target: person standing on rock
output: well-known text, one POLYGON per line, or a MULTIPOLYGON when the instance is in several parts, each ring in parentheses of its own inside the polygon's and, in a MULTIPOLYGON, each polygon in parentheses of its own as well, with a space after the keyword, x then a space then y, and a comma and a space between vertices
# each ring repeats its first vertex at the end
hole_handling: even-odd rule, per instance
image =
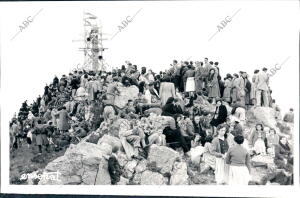
POLYGON ((220 98, 220 92, 218 78, 218 73, 217 69, 212 68, 212 69, 209 70, 208 83, 208 97, 212 99, 212 104, 216 104, 216 98, 220 98))
POLYGON ((62 107, 62 108, 59 112, 59 117, 58 128, 61 134, 62 133, 67 132, 69 129, 69 125, 68 120, 72 118, 69 117, 67 110, 66 112, 66 107, 62 107))
POLYGON ((232 78, 231 74, 227 74, 225 79, 224 79, 225 81, 224 86, 225 88, 223 94, 223 99, 230 104, 231 102, 231 96, 232 82, 233 76, 232 78))
POLYGON ((227 140, 226 130, 227 130, 226 124, 225 123, 220 125, 217 128, 217 133, 218 133, 217 137, 214 138, 212 142, 212 152, 211 152, 216 158, 215 177, 216 183, 219 184, 226 184, 228 179, 228 166, 225 162, 225 157, 229 147, 227 140))
POLYGON ((164 106, 169 98, 172 97, 174 98, 176 96, 175 92, 175 88, 174 83, 170 82, 170 77, 165 77, 162 81, 160 87, 159 95, 160 95, 161 102, 162 106, 164 106))
POLYGON ((234 73, 233 76, 232 82, 231 97, 231 102, 233 103, 237 101, 238 97, 238 88, 239 78, 238 74, 234 73))
POLYGON ((241 99, 240 100, 241 105, 245 106, 246 102, 245 100, 246 94, 246 81, 245 77, 246 73, 242 71, 240 71, 240 76, 237 81, 237 99, 241 99))
POLYGON ((229 185, 248 185, 250 178, 251 167, 250 162, 250 156, 246 149, 242 146, 242 145, 244 141, 244 137, 239 135, 239 136, 234 137, 234 140, 237 144, 229 149, 225 159, 227 165, 228 164, 229 165, 228 182, 229 185))
POLYGON ((196 92, 202 91, 202 88, 204 87, 204 83, 203 85, 205 79, 203 75, 204 70, 203 66, 203 62, 196 62, 195 78, 195 86, 196 92))
POLYGON ((188 65, 188 69, 185 73, 183 79, 184 77, 184 82, 185 92, 189 94, 189 96, 193 96, 192 95, 195 91, 195 71, 192 66, 193 65, 188 65))
POLYGON ((261 106, 268 107, 269 105, 268 95, 269 85, 268 87, 269 82, 269 78, 267 74, 267 68, 263 68, 262 72, 259 72, 257 76, 257 87, 256 96, 257 106, 261 106), (263 101, 261 101, 261 97, 263 97, 263 101))
POLYGON ((255 107, 257 103, 256 99, 257 87, 258 80, 257 78, 259 71, 259 70, 255 70, 254 73, 254 75, 252 77, 252 84, 251 88, 250 97, 251 102, 255 107))

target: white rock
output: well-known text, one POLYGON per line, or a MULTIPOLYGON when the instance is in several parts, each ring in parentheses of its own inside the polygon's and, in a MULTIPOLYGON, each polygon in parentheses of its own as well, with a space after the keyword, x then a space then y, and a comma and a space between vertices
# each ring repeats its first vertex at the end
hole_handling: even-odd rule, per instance
POLYGON ((128 185, 129 183, 129 179, 127 179, 121 176, 120 179, 120 181, 116 184, 119 185, 128 185))
POLYGON ((129 171, 133 173, 135 169, 136 165, 137 167, 138 162, 136 160, 132 160, 130 161, 125 165, 124 169, 129 171))
POLYGON ((160 174, 156 172, 152 172, 147 170, 142 173, 141 180, 141 185, 166 185, 165 178, 160 174))
POLYGON ((97 175, 95 183, 95 185, 111 185, 111 180, 110 175, 108 171, 108 161, 104 158, 102 158, 100 162, 97 175))
POLYGON ((188 179, 187 170, 187 166, 186 162, 176 162, 175 161, 174 166, 170 180, 170 184, 173 185, 188 185, 188 179))
POLYGON ((40 184, 52 184, 63 185, 76 183, 83 182, 81 184, 94 185, 99 164, 101 160, 103 155, 106 154, 105 149, 96 144, 85 142, 75 145, 71 145, 67 150, 64 155, 54 160, 47 165, 44 170, 46 172, 60 172, 60 181, 53 181, 49 180, 41 182, 40 184))
POLYGON ((148 162, 151 163, 155 163, 157 168, 159 169, 162 174, 167 173, 171 171, 174 163, 177 158, 179 158, 179 156, 178 152, 177 152, 172 149, 165 146, 158 146, 154 144, 155 145, 151 145, 150 150, 148 157, 148 162))
POLYGON ((120 149, 122 146, 121 142, 119 138, 115 137, 105 134, 101 139, 100 138, 97 144, 100 145, 104 143, 108 144, 113 148, 115 146, 116 146, 120 149))
POLYGON ((135 173, 140 173, 144 172, 147 168, 147 161, 145 160, 143 160, 138 163, 138 164, 135 168, 135 173))
POLYGON ((122 108, 126 106, 129 99, 134 100, 138 97, 139 90, 134 84, 133 86, 127 87, 119 86, 118 89, 120 92, 120 94, 115 96, 115 98, 114 103, 117 107, 122 108))
POLYGON ((252 111, 255 119, 258 121, 256 122, 261 122, 266 126, 267 126, 271 128, 276 128, 275 110, 269 107, 255 107, 257 108, 253 108, 249 111, 252 111))

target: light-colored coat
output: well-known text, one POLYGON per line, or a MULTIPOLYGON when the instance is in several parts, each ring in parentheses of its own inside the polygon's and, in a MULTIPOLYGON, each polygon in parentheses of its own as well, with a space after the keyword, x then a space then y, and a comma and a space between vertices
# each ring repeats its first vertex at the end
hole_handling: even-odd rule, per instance
POLYGON ((216 73, 215 71, 213 78, 209 83, 211 86, 208 87, 208 97, 213 98, 221 97, 220 96, 220 92, 219 85, 217 77, 218 75, 218 73, 215 69, 216 73))
POLYGON ((232 84, 232 80, 231 82, 228 78, 227 80, 226 78, 224 86, 225 86, 225 87, 223 95, 223 99, 227 101, 228 102, 232 101, 231 100, 231 94, 232 84))
POLYGON ((163 107, 166 103, 169 97, 175 97, 175 87, 173 83, 169 82, 162 82, 160 86, 160 91, 159 91, 162 104, 163 107))
POLYGON ((268 73, 263 72, 259 72, 257 76, 257 89, 259 90, 268 91, 269 87, 268 89, 268 84, 269 78, 267 74, 268 73))
POLYGON ((250 95, 250 99, 255 99, 256 97, 257 83, 258 82, 257 78, 257 74, 254 74, 252 78, 252 83, 250 95))
POLYGON ((63 130, 65 131, 69 129, 69 124, 68 122, 69 116, 66 110, 62 109, 59 113, 59 121, 58 126, 59 130, 63 130))

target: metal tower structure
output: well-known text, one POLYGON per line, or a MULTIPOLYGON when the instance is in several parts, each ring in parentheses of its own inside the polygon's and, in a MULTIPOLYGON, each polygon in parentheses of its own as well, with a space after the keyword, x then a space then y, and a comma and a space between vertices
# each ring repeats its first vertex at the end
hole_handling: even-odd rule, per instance
POLYGON ((75 41, 83 41, 84 43, 84 47, 80 48, 79 49, 79 50, 84 52, 84 63, 82 67, 82 69, 84 69, 90 71, 96 71, 94 72, 110 70, 111 68, 106 62, 103 55, 104 50, 109 49, 103 47, 103 40, 109 40, 105 38, 103 38, 103 35, 105 35, 102 31, 102 26, 99 26, 97 22, 98 17, 94 15, 86 12, 83 13, 84 29, 83 40, 72 40, 75 41))

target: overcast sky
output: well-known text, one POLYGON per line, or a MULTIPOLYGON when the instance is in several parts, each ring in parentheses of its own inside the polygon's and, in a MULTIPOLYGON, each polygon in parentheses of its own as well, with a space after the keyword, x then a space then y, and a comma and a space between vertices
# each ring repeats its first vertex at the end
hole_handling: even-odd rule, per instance
POLYGON ((298 20, 299 16, 298 12, 299 6, 297 1, 255 1, 251 2, 188 1, 173 1, 167 2, 60 2, 1 3, 0 11, 1 25, 1 108, 4 115, 10 118, 20 107, 22 102, 26 99, 30 102, 43 92, 45 84, 51 82, 54 76, 66 74, 78 64, 83 62, 83 53, 77 49, 83 46, 81 42, 72 42, 72 40, 81 39, 83 31, 83 11, 97 15, 102 24, 104 33, 108 33, 107 38, 110 38, 103 44, 109 49, 103 54, 109 65, 119 68, 127 59, 140 67, 145 66, 156 71, 164 70, 168 68, 173 59, 182 60, 203 60, 206 56, 210 60, 219 62, 222 78, 228 73, 233 73, 243 70, 252 75, 254 70, 266 67, 270 69, 288 59, 271 79, 271 87, 274 91, 273 96, 284 111, 291 107, 298 109, 299 94, 298 41, 299 31, 298 20), (140 11, 128 25, 112 39, 110 39, 119 30, 118 28, 127 17, 131 17, 140 10, 140 11), (39 13, 34 19, 22 32, 18 33, 20 24, 30 16, 39 13), (232 20, 216 35, 217 27, 226 18, 232 20))

